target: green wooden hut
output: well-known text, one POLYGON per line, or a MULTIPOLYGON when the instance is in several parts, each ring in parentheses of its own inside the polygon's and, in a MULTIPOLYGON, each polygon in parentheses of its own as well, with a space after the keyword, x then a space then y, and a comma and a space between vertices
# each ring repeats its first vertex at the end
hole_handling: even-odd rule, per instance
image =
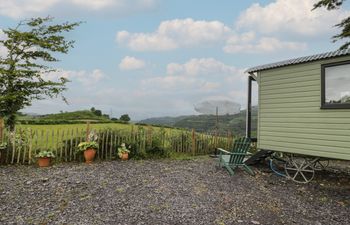
POLYGON ((251 138, 251 96, 252 82, 258 82, 258 99, 259 103, 258 110, 257 145, 259 149, 276 151, 328 158, 350 160, 350 50, 344 50, 293 59, 255 67, 248 69, 249 79, 247 117, 247 136, 251 138))

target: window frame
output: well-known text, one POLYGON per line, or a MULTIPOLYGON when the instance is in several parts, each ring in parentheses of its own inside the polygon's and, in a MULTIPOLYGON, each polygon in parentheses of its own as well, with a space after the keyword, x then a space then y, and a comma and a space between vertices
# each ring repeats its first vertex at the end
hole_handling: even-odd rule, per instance
POLYGON ((326 74, 325 72, 326 68, 350 64, 350 60, 346 60, 348 61, 344 61, 332 63, 322 64, 321 67, 321 109, 350 109, 350 103, 340 104, 338 104, 326 103, 326 74))

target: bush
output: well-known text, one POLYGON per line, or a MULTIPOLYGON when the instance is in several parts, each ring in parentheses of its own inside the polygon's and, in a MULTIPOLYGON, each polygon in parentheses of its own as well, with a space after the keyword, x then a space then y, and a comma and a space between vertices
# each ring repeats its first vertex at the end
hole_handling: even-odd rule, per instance
POLYGON ((156 146, 157 147, 150 148, 146 150, 146 158, 151 159, 152 159, 169 158, 170 156, 169 152, 163 148, 156 146))

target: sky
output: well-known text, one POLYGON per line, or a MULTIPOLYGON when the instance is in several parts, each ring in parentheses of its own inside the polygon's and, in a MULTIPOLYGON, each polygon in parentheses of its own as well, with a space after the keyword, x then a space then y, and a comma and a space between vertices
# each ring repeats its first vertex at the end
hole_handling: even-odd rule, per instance
MULTIPOLYGON (((134 120, 160 116, 195 115, 194 105, 207 100, 228 100, 240 103, 244 109, 246 102, 247 75, 243 72, 248 68, 259 65, 297 57, 333 51, 340 47, 341 43, 331 43, 331 37, 340 31, 333 26, 350 14, 350 7, 348 3, 338 10, 334 11, 319 9, 312 11, 314 0, 297 1, 293 0, 247 0, 243 1, 219 0, 99 0, 0 0, 0 38, 4 37, 2 30, 16 25, 20 20, 40 16, 54 16, 56 23, 84 21, 79 27, 66 35, 67 39, 75 41, 75 47, 66 55, 59 55, 60 62, 51 65, 60 71, 44 75, 46 79, 54 80, 60 77, 67 77, 71 82, 67 85, 68 89, 64 94, 68 101, 68 105, 60 99, 47 99, 33 102, 32 106, 25 108, 24 112, 44 114, 87 109, 95 107, 114 118, 126 113, 134 120)), ((5 55, 4 51, 0 46, 0 54, 5 55)))

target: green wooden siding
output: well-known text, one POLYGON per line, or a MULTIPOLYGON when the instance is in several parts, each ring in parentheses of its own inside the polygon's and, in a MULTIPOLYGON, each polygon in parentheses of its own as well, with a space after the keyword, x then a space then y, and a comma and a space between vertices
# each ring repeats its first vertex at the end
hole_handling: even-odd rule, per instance
POLYGON ((259 92, 258 148, 265 149, 331 158, 350 160, 350 109, 320 109, 321 103, 321 64, 344 61, 350 60, 350 55, 329 60, 318 61, 272 69, 258 72, 259 92))

